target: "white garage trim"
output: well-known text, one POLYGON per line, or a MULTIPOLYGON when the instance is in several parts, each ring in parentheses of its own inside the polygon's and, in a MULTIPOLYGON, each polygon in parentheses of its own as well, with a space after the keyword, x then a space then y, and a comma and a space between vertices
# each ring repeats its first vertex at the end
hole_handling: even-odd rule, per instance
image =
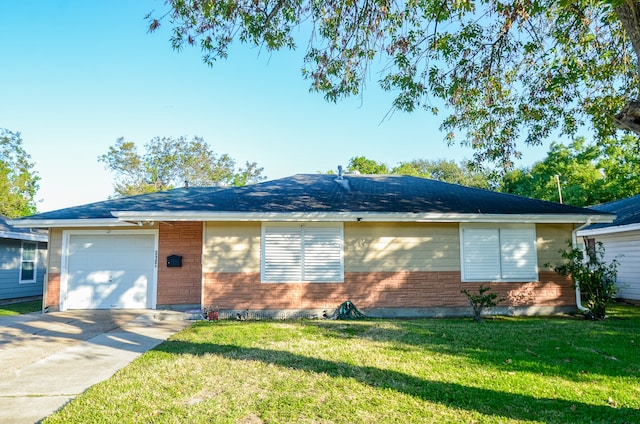
MULTIPOLYGON (((157 291, 158 251, 158 230, 123 230, 104 229, 100 230, 65 230, 62 235, 61 258, 60 295, 60 310, 67 310, 70 306, 68 300, 70 285, 70 258, 71 260, 70 248, 72 244, 72 237, 76 235, 91 236, 96 236, 96 238, 101 238, 105 236, 144 235, 153 237, 153 252, 149 252, 153 257, 153 263, 149 269, 150 274, 146 282, 146 303, 145 308, 152 309, 156 309, 157 291)), ((149 243, 148 238, 145 242, 149 243)))

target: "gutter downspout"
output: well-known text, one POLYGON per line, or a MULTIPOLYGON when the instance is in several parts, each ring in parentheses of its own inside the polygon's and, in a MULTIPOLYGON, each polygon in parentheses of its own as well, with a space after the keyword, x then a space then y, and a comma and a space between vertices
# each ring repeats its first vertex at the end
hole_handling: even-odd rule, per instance
POLYGON ((42 302, 41 309, 42 315, 48 311, 47 307, 48 287, 49 283, 48 279, 49 275, 49 270, 51 265, 49 261, 49 254, 51 235, 51 231, 52 230, 48 229, 47 234, 48 234, 46 254, 47 258, 46 260, 45 271, 43 278, 43 297, 42 302))
POLYGON ((43 278, 43 296, 41 308, 41 313, 45 314, 48 311, 47 306, 48 286, 48 269, 46 269, 43 278))
MULTIPOLYGON (((573 230, 572 233, 572 246, 574 249, 577 248, 577 232, 591 225, 593 220, 589 217, 586 222, 573 230)), ((576 305, 579 310, 583 312, 589 311, 589 309, 585 307, 581 304, 581 294, 579 285, 576 281, 575 287, 576 301, 576 305)))

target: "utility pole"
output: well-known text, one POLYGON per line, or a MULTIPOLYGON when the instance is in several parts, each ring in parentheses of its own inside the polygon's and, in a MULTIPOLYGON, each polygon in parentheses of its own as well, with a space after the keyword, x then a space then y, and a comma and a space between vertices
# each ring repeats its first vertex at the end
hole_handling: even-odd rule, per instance
POLYGON ((555 176, 557 184, 557 186, 559 197, 559 203, 562 204, 563 202, 562 194, 561 189, 560 181, 559 176, 561 175, 557 174, 555 176))

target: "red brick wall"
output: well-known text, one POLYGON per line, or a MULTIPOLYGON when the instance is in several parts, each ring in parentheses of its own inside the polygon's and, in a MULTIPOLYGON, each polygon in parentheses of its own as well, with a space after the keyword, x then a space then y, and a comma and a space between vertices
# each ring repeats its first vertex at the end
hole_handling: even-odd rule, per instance
POLYGON ((157 305, 201 304, 202 253, 203 224, 198 222, 162 222, 159 226, 157 305), (174 254, 182 256, 182 267, 167 267, 167 257, 174 254))
POLYGON ((50 272, 46 275, 48 275, 47 289, 45 303, 45 307, 50 307, 54 308, 59 307, 60 291, 60 272, 54 273, 50 272))
MULTIPOLYGON (((346 300, 350 300, 360 308, 461 307, 468 306, 467 298, 460 291, 464 289, 476 290, 481 283, 461 283, 460 272, 381 272, 359 273, 347 272, 344 283, 286 283, 280 284, 260 283, 260 273, 205 273, 204 278, 204 306, 217 306, 223 309, 293 309, 334 308, 346 300)), ((575 293, 571 281, 552 272, 540 272, 540 282, 520 283, 487 283, 498 296, 507 299, 499 306, 575 306, 575 293)))

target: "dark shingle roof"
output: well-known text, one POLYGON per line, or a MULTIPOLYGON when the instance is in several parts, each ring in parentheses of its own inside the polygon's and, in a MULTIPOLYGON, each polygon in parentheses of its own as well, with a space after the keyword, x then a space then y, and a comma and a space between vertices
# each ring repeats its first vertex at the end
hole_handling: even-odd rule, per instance
POLYGON ((189 210, 184 208, 187 201, 204 194, 212 194, 221 189, 213 187, 203 188, 200 187, 187 189, 183 188, 125 197, 98 202, 46 212, 30 216, 28 219, 56 220, 57 219, 100 219, 113 218, 112 211, 131 211, 180 210, 189 210))
POLYGON ((602 212, 607 212, 616 214, 616 218, 612 223, 596 224, 592 225, 586 228, 586 230, 635 224, 640 224, 640 194, 632 197, 620 200, 593 206, 592 209, 602 212))
POLYGON ((184 188, 111 200, 34 215, 29 219, 89 219, 112 218, 111 211, 214 212, 266 213, 307 212, 441 213, 480 214, 594 214, 592 210, 452 184, 417 177, 389 175, 346 175, 340 180, 337 175, 314 174, 299 174, 291 177, 268 181, 248 186, 227 188, 184 188))

